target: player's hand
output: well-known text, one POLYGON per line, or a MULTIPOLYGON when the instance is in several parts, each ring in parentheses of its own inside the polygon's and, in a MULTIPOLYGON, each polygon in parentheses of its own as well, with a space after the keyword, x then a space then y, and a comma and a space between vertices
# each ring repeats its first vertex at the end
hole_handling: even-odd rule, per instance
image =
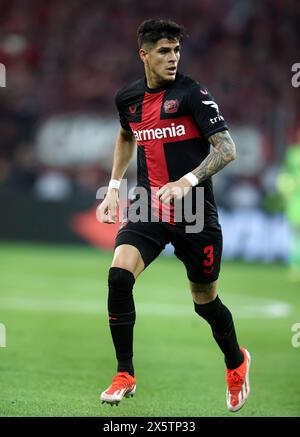
POLYGON ((102 223, 112 224, 116 224, 117 214, 117 210, 119 202, 119 194, 117 189, 111 188, 108 191, 106 196, 99 206, 97 207, 96 214, 97 219, 102 223))
POLYGON ((168 183, 159 189, 156 194, 157 199, 163 203, 168 205, 174 203, 174 201, 182 199, 190 190, 192 188, 192 184, 184 177, 182 177, 182 178, 174 182, 172 182, 168 183))

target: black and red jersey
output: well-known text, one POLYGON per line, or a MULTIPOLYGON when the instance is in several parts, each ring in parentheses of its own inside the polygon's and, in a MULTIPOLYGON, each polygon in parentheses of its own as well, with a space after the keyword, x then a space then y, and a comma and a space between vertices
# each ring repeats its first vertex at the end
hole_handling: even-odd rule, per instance
MULTIPOLYGON (((126 130, 131 130, 136 138, 138 148, 137 157, 137 185, 144 187, 149 191, 153 188, 160 188, 167 183, 178 180, 185 174, 196 168, 209 154, 210 146, 208 139, 212 134, 228 129, 223 117, 220 113, 218 106, 209 92, 205 87, 187 76, 177 73, 175 81, 162 88, 148 89, 145 78, 121 89, 116 96, 116 103, 119 114, 121 126, 126 130)), ((198 185, 204 187, 205 209, 205 221, 219 222, 214 199, 211 179, 209 178, 198 185)))

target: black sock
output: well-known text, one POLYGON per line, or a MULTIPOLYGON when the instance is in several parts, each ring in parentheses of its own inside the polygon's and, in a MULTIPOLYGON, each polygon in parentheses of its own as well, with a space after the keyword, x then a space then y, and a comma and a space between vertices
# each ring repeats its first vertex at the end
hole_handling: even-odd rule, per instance
POLYGON ((129 271, 121 268, 111 267, 109 273, 108 284, 109 288, 108 303, 109 320, 110 328, 118 362, 117 372, 126 372, 134 376, 134 369, 132 360, 133 354, 133 330, 135 322, 135 307, 132 292, 135 281, 134 275, 129 271))
POLYGON ((225 362, 228 369, 234 369, 240 366, 244 360, 244 356, 240 349, 237 339, 234 325, 231 313, 225 305, 221 301, 217 295, 216 299, 211 302, 204 304, 200 304, 194 303, 195 311, 209 323, 212 329, 214 338, 225 356, 225 362))

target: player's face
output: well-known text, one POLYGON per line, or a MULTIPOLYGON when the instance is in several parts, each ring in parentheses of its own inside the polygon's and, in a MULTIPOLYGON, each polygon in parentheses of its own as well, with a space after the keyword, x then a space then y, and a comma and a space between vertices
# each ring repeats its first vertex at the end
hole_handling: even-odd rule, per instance
POLYGON ((158 86, 166 82, 173 81, 175 80, 178 64, 180 57, 180 45, 178 41, 171 41, 167 39, 161 39, 152 47, 148 50, 141 49, 141 56, 145 66, 148 84, 148 86, 158 86))

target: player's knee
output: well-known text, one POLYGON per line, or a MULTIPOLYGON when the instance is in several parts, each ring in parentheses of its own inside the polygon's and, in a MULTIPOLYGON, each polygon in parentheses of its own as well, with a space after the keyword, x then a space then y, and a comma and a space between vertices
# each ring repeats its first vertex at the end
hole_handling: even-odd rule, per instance
POLYGON ((109 271, 108 279, 109 293, 110 298, 124 297, 132 294, 132 290, 135 282, 135 279, 133 273, 125 269, 117 267, 111 267, 109 271))
POLYGON ((194 302, 194 308, 196 313, 204 319, 210 324, 214 326, 215 330, 220 332, 223 330, 225 325, 227 331, 232 325, 233 321, 231 312, 228 309, 217 296, 214 300, 208 303, 204 304, 198 304, 194 302))
POLYGON ((217 298, 210 302, 202 304, 197 304, 199 303, 194 302, 194 308, 196 313, 202 317, 207 320, 211 318, 215 314, 219 312, 222 307, 222 303, 218 296, 217 298))

